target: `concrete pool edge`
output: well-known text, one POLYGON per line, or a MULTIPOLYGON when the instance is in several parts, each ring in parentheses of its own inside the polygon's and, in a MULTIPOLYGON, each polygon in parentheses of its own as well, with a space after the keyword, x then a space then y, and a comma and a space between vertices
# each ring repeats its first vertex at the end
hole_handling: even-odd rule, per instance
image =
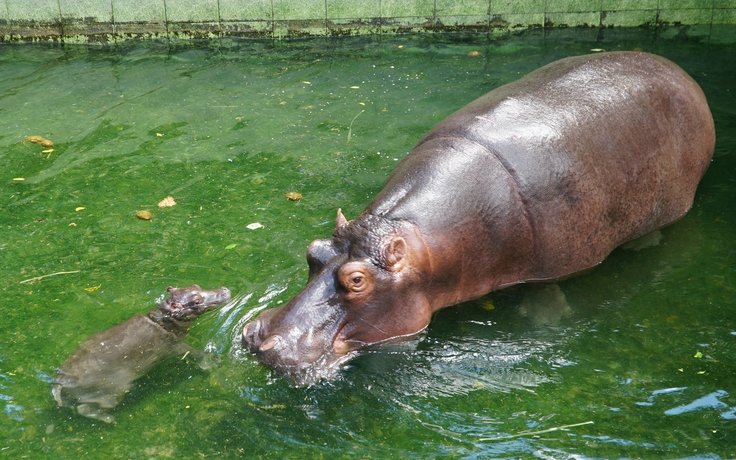
POLYGON ((415 3, 374 1, 359 5, 337 0, 312 0, 304 2, 261 0, 250 2, 248 7, 229 5, 233 0, 218 0, 194 4, 154 1, 133 8, 123 0, 90 0, 95 6, 45 0, 31 0, 27 6, 21 7, 5 2, 5 8, 0 7, 0 43, 27 42, 41 42, 105 44, 129 40, 168 39, 175 40, 214 39, 226 37, 289 39, 294 38, 413 33, 485 33, 492 37, 504 36, 532 29, 550 30, 572 28, 606 29, 629 28, 648 28, 656 32, 677 27, 677 33, 700 37, 710 36, 713 31, 719 36, 733 35, 736 22, 736 0, 724 0, 707 8, 667 8, 657 4, 604 4, 600 0, 556 7, 537 0, 504 3, 479 0, 448 5, 439 0, 415 3))

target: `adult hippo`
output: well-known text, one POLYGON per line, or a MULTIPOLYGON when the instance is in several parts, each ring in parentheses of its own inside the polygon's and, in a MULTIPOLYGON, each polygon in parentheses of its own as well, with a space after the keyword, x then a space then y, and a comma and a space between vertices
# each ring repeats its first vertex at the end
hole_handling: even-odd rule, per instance
POLYGON ((264 312, 243 330, 243 344, 262 361, 305 385, 330 374, 365 346, 410 337, 426 328, 435 311, 520 282, 560 279, 597 265, 616 247, 679 219, 691 208, 697 185, 711 161, 715 140, 714 123, 702 90, 683 70, 663 58, 640 52, 618 52, 572 57, 549 64, 512 83, 499 87, 448 117, 423 138, 391 174, 384 188, 356 220, 347 221, 339 211, 333 237, 312 242, 307 251, 309 278, 307 285, 288 304, 264 312))

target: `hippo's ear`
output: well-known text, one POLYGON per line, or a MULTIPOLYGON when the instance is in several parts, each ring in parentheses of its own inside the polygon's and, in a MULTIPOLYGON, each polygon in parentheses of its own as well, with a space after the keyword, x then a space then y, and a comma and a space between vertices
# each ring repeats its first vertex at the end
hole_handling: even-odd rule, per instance
POLYGON ((347 220, 341 211, 341 208, 338 208, 337 212, 336 223, 336 230, 349 222, 347 220))
POLYGON ((396 272, 400 271, 404 268, 406 261, 407 244, 403 237, 393 237, 386 248, 385 257, 386 268, 390 271, 396 272))

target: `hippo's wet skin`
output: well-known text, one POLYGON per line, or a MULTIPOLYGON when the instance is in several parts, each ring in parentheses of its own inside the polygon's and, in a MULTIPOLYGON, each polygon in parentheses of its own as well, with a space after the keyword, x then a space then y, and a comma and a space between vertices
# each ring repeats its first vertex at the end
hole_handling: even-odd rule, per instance
POLYGON ((683 70, 663 58, 640 52, 622 52, 573 57, 554 62, 515 82, 502 86, 451 115, 425 136, 392 173, 382 191, 356 220, 346 221, 340 212, 332 238, 314 241, 308 248, 309 280, 304 289, 286 305, 266 311, 243 329, 243 344, 262 361, 305 384, 326 376, 367 345, 408 337, 425 329, 434 311, 520 282, 558 279, 597 265, 616 247, 681 218, 692 205, 695 190, 712 157, 715 139, 713 120, 701 89, 683 70))
POLYGON ((155 308, 144 315, 138 315, 109 329, 96 334, 80 344, 76 351, 61 365, 52 386, 52 393, 59 406, 76 407, 79 414, 111 423, 115 420, 106 410, 114 407, 123 399, 124 393, 132 388, 134 381, 144 375, 160 361, 173 356, 181 356, 188 353, 201 358, 203 353, 182 342, 191 323, 205 312, 230 300, 230 291, 225 287, 215 290, 203 290, 197 284, 185 288, 166 288, 171 295, 155 308))

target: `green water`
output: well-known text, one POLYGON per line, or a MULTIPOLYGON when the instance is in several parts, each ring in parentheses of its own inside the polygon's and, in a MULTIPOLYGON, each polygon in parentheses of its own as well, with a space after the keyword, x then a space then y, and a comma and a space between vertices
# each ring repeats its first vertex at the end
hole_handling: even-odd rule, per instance
POLYGON ((534 32, 506 39, 405 37, 275 42, 214 42, 180 46, 152 43, 108 47, 0 46, 0 262, 2 269, 0 309, 0 458, 404 458, 731 458, 736 456, 736 221, 732 203, 736 192, 736 47, 677 37, 665 41, 648 30, 585 31, 534 32), (639 251, 618 250, 591 273, 559 283, 574 313, 555 326, 535 326, 516 311, 525 288, 515 288, 439 313, 423 338, 399 348, 372 352, 356 360, 335 382, 295 389, 243 352, 237 339, 243 324, 261 310, 288 301, 306 281, 305 250, 310 240, 330 235, 338 206, 351 218, 358 215, 400 159, 435 123, 485 92, 559 58, 588 52, 593 48, 612 50, 641 48, 673 59, 701 84, 712 106, 718 137, 714 160, 700 187, 691 213, 664 231, 660 245, 639 251), (49 390, 57 366, 88 336, 153 307, 168 285, 185 286, 195 282, 207 288, 229 286, 236 300, 196 322, 186 342, 220 354, 219 365, 205 372, 188 360, 173 361, 142 378, 114 413, 118 423, 110 426, 56 407, 49 390), (39 134, 55 142, 52 152, 24 139, 39 134), (156 204, 171 195, 178 204, 164 209, 156 204), (139 210, 152 211, 153 221, 135 219, 139 210), (302 201, 287 201, 285 192, 301 192, 302 201))

